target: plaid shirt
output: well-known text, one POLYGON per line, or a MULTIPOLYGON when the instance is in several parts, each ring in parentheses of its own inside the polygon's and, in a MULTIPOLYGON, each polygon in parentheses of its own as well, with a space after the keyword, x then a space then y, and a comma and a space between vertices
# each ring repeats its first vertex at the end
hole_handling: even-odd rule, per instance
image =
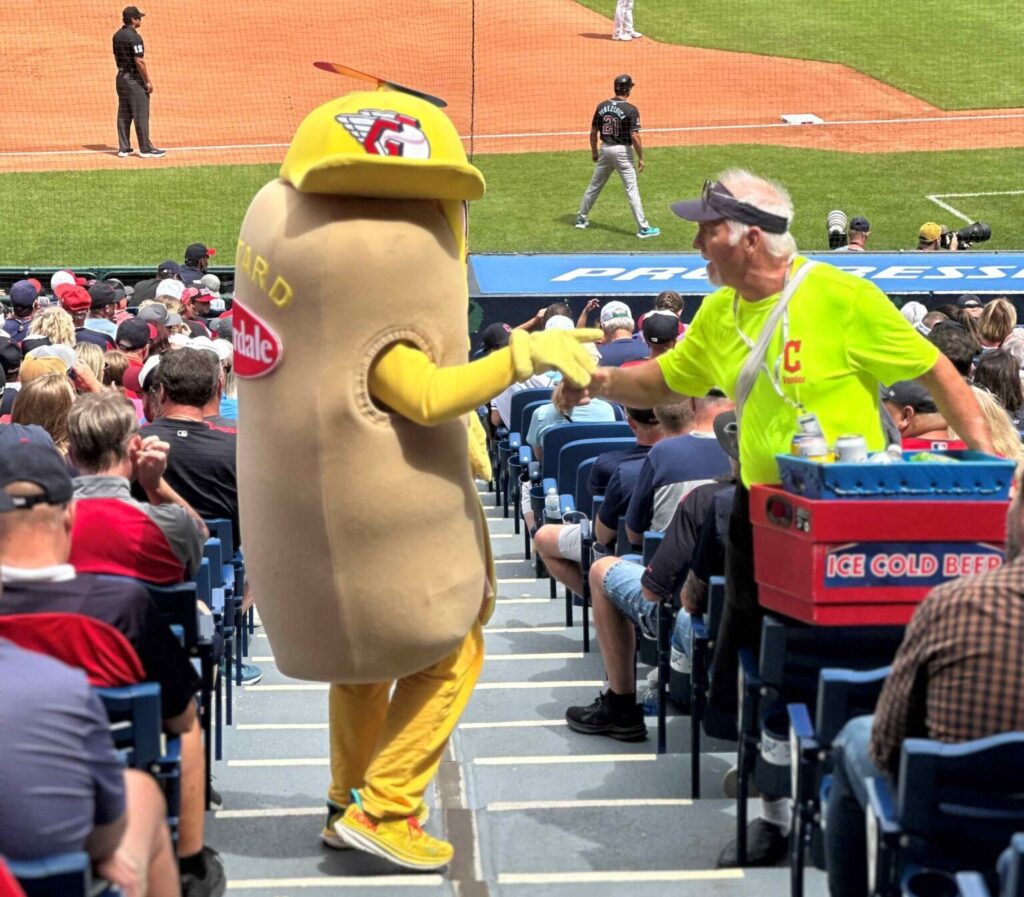
POLYGON ((935 588, 914 613, 880 697, 875 714, 870 747, 871 758, 879 768, 893 775, 898 772, 901 744, 905 738, 922 737, 953 744, 1009 731, 1024 731, 1024 555, 1013 562, 983 574, 956 580, 935 588))

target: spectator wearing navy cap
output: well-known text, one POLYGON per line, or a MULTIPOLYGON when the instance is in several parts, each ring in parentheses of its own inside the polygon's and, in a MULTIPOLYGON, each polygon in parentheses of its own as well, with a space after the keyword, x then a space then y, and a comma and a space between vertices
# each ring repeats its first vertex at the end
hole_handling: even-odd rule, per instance
POLYGON ((180 272, 180 276, 183 282, 188 286, 195 284, 205 275, 209 264, 209 259, 216 254, 216 250, 207 247, 201 243, 192 243, 185 249, 184 263, 180 272))
MULTIPOLYGON (((649 348, 650 358, 656 358, 668 351, 674 346, 680 335, 680 323, 678 318, 673 312, 666 310, 656 310, 645 315, 640 329, 649 348)), ((643 363, 645 359, 639 359, 623 363, 620 367, 627 367, 643 363)))
POLYGON ((134 297, 134 288, 127 286, 118 278, 109 277, 104 281, 114 287, 116 304, 113 319, 115 325, 118 325, 132 316, 127 310, 128 299, 134 297))
POLYGON ((112 341, 116 339, 117 327, 114 321, 114 317, 118 301, 117 293, 113 285, 106 282, 99 281, 88 288, 91 301, 90 310, 84 324, 86 329, 102 334, 112 341))
POLYGON ((480 357, 508 345, 510 338, 511 328, 509 324, 502 322, 497 322, 489 325, 480 332, 481 344, 474 353, 474 357, 480 357))
POLYGON ((140 305, 143 301, 155 298, 157 287, 161 281, 168 279, 180 280, 180 266, 174 260, 165 260, 158 265, 155 276, 138 282, 135 286, 133 298, 135 305, 140 305))
MULTIPOLYGON (((882 400, 885 407, 895 422, 905 445, 908 440, 945 441, 951 438, 947 421, 940 412, 932 396, 924 386, 915 381, 899 381, 882 390, 882 400)), ((912 443, 908 448, 917 448, 912 443)))
POLYGON ((957 300, 957 307, 962 310, 975 319, 980 318, 984 310, 983 304, 977 295, 969 293, 964 293, 957 300))
POLYGON ((850 221, 848 227, 848 240, 846 246, 838 247, 835 251, 846 251, 861 252, 866 251, 866 243, 870 233, 870 226, 868 220, 862 216, 854 216, 850 221))
POLYGON ((28 280, 21 280, 12 285, 8 295, 12 306, 12 316, 4 322, 3 331, 16 343, 20 343, 28 333, 35 310, 38 296, 38 289, 28 280))

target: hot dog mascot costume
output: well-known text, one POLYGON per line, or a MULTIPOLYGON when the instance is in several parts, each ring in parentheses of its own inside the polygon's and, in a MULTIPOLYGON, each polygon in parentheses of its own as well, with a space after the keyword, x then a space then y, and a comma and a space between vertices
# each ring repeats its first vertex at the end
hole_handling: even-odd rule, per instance
POLYGON ((468 162, 454 126, 438 107, 406 93, 382 90, 349 94, 317 108, 300 124, 277 178, 255 195, 242 226, 236 258, 235 367, 240 379, 239 486, 246 565, 263 624, 282 673, 330 683, 331 784, 323 840, 333 847, 356 847, 411 869, 440 869, 452 858, 452 846, 423 832, 424 794, 480 673, 483 657, 482 623, 489 617, 494 597, 487 531, 469 463, 465 415, 510 385, 537 372, 559 368, 572 383, 588 384, 594 362, 581 343, 601 337, 599 331, 512 332, 509 346, 471 363, 467 362, 466 202, 483 197, 484 177, 468 162))

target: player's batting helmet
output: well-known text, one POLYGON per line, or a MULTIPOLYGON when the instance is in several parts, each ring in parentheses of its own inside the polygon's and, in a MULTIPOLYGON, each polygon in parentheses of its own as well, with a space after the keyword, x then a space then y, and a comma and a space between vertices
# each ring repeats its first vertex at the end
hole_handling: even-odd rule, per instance
POLYGON ((634 85, 632 78, 627 74, 623 74, 615 78, 614 87, 616 94, 624 93, 632 89, 634 85))

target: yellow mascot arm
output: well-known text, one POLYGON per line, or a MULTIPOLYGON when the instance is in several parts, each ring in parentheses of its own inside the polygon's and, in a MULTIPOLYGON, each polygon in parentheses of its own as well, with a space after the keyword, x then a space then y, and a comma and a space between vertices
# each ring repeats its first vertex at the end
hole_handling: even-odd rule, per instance
POLYGON ((573 385, 586 386, 596 362, 581 344, 600 339, 600 330, 552 331, 537 333, 511 332, 509 346, 491 353, 485 357, 465 364, 440 368, 420 349, 406 343, 397 343, 379 356, 371 367, 369 374, 370 393, 376 401, 418 424, 431 426, 456 418, 487 402, 510 385, 537 373, 558 368, 573 385))

